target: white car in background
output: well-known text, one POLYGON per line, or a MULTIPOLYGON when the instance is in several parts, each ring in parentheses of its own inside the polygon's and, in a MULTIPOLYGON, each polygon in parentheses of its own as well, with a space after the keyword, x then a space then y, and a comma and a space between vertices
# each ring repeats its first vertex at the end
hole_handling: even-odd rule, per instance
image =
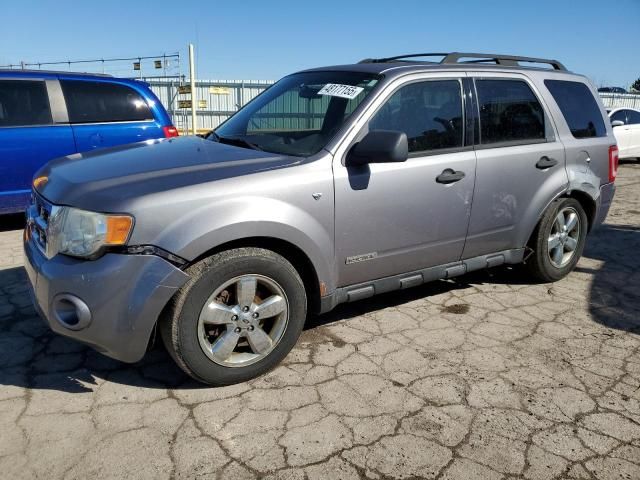
POLYGON ((619 158, 622 159, 640 158, 640 111, 628 108, 616 108, 609 111, 609 117, 613 128, 613 132, 618 144, 619 152, 619 158))

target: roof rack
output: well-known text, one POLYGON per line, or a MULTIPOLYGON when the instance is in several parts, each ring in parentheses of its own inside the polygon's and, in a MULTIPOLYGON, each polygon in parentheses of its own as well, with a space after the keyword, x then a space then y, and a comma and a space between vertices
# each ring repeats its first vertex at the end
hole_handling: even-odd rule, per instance
POLYGON ((448 53, 423 53, 402 55, 384 58, 362 60, 360 63, 387 63, 397 61, 407 61, 410 59, 420 57, 444 57, 438 62, 431 62, 429 63, 450 64, 481 63, 495 63, 496 65, 517 67, 520 66, 520 62, 544 64, 548 64, 555 70, 567 71, 566 67, 560 62, 556 60, 530 57, 496 54, 471 53, 452 52, 448 53))

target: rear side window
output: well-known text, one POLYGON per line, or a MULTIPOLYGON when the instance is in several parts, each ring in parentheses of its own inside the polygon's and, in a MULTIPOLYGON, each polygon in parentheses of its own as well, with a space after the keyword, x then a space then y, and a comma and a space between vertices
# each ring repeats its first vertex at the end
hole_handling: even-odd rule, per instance
POLYGON ((460 81, 455 80, 436 80, 408 84, 394 93, 369 122, 369 130, 392 130, 405 132, 408 138, 409 146, 409 152, 424 152, 443 149, 462 147, 464 131, 463 126, 463 110, 460 81))
POLYGON ((575 138, 588 138, 606 136, 606 130, 603 118, 597 103, 590 90, 585 84, 578 82, 559 80, 545 80, 545 84, 557 103, 569 127, 572 134, 575 138))
POLYGON ((0 127, 30 126, 41 125, 48 125, 52 123, 52 117, 46 87, 44 81, 6 80, 0 80, 0 127))
POLYGON ((509 142, 523 142, 545 140, 545 129, 544 110, 528 84, 521 80, 483 79, 476 80, 476 84, 480 113, 481 144, 489 144, 509 142))
POLYGON ((628 113, 627 117, 629 125, 630 124, 640 124, 640 112, 635 111, 633 110, 629 110, 628 113))
POLYGON ((154 118, 144 98, 129 86, 105 82, 62 80, 61 83, 66 102, 71 123, 91 123, 152 120, 154 118))

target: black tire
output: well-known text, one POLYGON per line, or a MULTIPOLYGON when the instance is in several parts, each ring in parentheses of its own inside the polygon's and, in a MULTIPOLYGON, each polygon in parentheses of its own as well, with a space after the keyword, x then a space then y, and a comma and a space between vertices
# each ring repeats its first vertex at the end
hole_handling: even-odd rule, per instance
POLYGON ((572 271, 582 255, 585 243, 588 227, 588 220, 584 209, 577 200, 570 198, 560 198, 553 202, 546 211, 533 233, 529 245, 534 251, 526 261, 525 265, 530 275, 541 282, 554 282, 560 280, 572 271), (552 263, 549 255, 547 245, 548 239, 551 234, 555 219, 559 212, 570 207, 577 213, 579 224, 579 234, 573 256, 567 264, 559 268, 552 263))
POLYGON ((192 277, 173 298, 164 313, 159 325, 164 344, 176 363, 189 375, 197 381, 215 386, 220 386, 243 382, 266 373, 283 360, 296 343, 305 323, 307 307, 307 299, 304 285, 296 269, 283 257, 271 251, 258 248, 239 248, 218 253, 206 258, 185 270, 192 277), (279 342, 272 351, 256 363, 244 366, 232 367, 217 364, 206 355, 200 345, 198 337, 198 321, 200 313, 205 303, 214 290, 236 276, 252 274, 260 275, 272 279, 281 286, 287 297, 289 314, 286 328, 279 342))

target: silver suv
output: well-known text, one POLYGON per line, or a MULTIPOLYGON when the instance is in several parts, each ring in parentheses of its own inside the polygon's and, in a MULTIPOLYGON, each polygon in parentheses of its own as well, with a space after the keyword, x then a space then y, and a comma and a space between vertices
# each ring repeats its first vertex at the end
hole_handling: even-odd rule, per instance
POLYGON ((205 138, 191 137, 152 141, 54 160, 37 173, 25 236, 26 268, 33 288, 36 307, 54 331, 88 344, 107 355, 126 362, 140 361, 158 329, 173 359, 193 378, 216 386, 244 381, 268 371, 284 358, 298 340, 308 314, 327 312, 339 304, 503 264, 524 263, 534 278, 545 283, 561 279, 573 269, 582 253, 587 233, 604 220, 613 199, 618 150, 604 109, 588 79, 569 72, 558 61, 514 56, 452 53, 411 55, 303 71, 281 79, 205 138))

